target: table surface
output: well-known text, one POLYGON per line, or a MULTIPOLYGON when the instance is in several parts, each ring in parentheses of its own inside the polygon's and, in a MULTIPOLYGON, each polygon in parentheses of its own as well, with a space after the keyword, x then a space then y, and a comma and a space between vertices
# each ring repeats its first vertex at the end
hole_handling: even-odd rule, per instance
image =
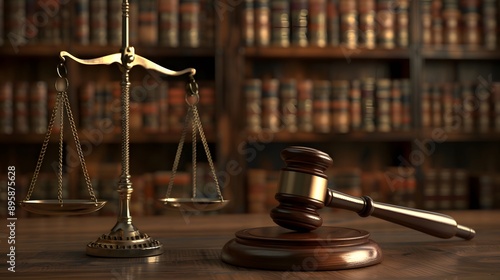
POLYGON ((325 225, 369 230, 372 239, 382 248, 383 262, 369 267, 336 271, 295 271, 308 269, 307 265, 295 265, 288 271, 271 271, 240 268, 223 263, 220 259, 221 249, 234 235, 236 231, 248 228, 274 225, 268 215, 244 215, 240 214, 208 215, 193 215, 174 213, 164 216, 141 217, 133 218, 134 226, 163 243, 165 251, 162 255, 143 258, 103 258, 87 256, 85 252, 86 244, 97 239, 101 234, 108 233, 116 221, 116 217, 79 216, 65 217, 21 218, 15 221, 15 248, 16 260, 15 273, 9 272, 6 260, 9 249, 7 239, 11 232, 7 226, 10 222, 5 219, 0 231, 1 266, 0 279, 198 279, 406 279, 500 279, 500 211, 478 211, 446 212, 461 224, 472 227, 478 232, 473 240, 465 241, 458 238, 440 239, 371 217, 361 218, 352 213, 339 210, 322 214, 325 225))

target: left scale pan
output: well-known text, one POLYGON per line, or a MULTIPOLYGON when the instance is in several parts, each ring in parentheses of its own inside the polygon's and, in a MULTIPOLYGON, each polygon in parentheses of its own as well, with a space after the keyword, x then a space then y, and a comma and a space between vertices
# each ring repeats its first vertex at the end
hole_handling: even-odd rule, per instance
POLYGON ((45 215, 59 216, 88 214, 97 211, 103 207, 106 203, 106 201, 98 201, 96 202, 88 200, 66 200, 61 203, 59 200, 27 200, 20 202, 20 206, 26 210, 33 213, 45 215))

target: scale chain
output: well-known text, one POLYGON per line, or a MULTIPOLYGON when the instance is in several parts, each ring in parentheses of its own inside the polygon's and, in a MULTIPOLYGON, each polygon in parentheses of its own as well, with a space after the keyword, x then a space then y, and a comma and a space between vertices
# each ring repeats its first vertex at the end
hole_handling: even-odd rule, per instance
POLYGON ((62 100, 59 114, 60 114, 60 122, 59 143, 59 154, 58 171, 57 176, 58 174, 58 200, 61 206, 63 206, 62 192, 63 180, 63 162, 64 134, 64 117, 65 101, 64 96, 65 92, 59 92, 58 95, 60 95, 62 100))
POLYGON ((173 165, 169 183, 166 195, 166 197, 170 197, 170 195, 173 185, 174 178, 175 178, 178 167, 179 162, 182 151, 183 145, 184 145, 187 128, 187 124, 188 124, 190 118, 190 114, 188 113, 185 118, 184 123, 183 131, 182 132, 180 141, 179 141, 173 165))

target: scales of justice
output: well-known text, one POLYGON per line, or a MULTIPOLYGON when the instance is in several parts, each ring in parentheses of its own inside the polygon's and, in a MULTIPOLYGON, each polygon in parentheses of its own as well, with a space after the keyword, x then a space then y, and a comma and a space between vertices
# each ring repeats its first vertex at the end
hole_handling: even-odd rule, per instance
MULTIPOLYGON (((23 208, 34 213, 49 215, 71 215, 91 213, 102 208, 106 202, 96 199, 87 170, 67 93, 69 85, 65 63, 67 57, 83 65, 110 65, 116 63, 122 73, 121 88, 121 173, 118 184, 119 206, 117 221, 109 233, 103 234, 94 241, 87 244, 86 251, 87 255, 101 257, 145 257, 163 254, 163 244, 140 231, 133 225, 129 206, 133 190, 129 172, 129 124, 130 70, 137 65, 170 76, 188 75, 186 99, 188 110, 173 165, 171 178, 165 198, 160 199, 167 208, 188 211, 213 211, 224 207, 229 201, 223 198, 196 106, 199 98, 197 82, 193 79, 197 70, 190 68, 180 71, 173 71, 162 67, 136 54, 134 48, 129 45, 129 0, 122 0, 122 45, 121 52, 93 59, 80 59, 65 51, 60 52, 61 61, 57 68, 58 79, 55 85, 58 95, 26 198, 20 203, 23 208), (63 119, 66 112, 79 157, 90 200, 63 199, 62 183, 63 179, 63 119), (58 184, 58 198, 53 200, 32 200, 31 198, 49 141, 56 117, 60 118, 58 184), (189 123, 192 125, 193 161, 193 175, 192 198, 171 198, 170 194, 189 123), (209 163, 212 177, 216 184, 218 198, 196 198, 196 136, 199 132, 209 163)), ((271 217, 278 226, 245 229, 235 233, 235 238, 227 242, 221 252, 221 260, 229 264, 244 267, 275 270, 289 270, 294 266, 301 265, 308 259, 315 260, 315 270, 331 270, 357 268, 378 264, 383 260, 380 247, 369 238, 370 234, 363 230, 322 225, 322 220, 317 211, 326 206, 357 212, 361 217, 373 216, 441 238, 459 237, 469 241, 475 236, 475 230, 458 224, 452 217, 442 214, 375 202, 369 196, 355 197, 327 188, 328 179, 324 172, 332 163, 330 156, 323 152, 311 148, 294 146, 282 151, 281 156, 287 165, 281 170, 278 194, 274 197, 280 204, 271 211, 271 217)))

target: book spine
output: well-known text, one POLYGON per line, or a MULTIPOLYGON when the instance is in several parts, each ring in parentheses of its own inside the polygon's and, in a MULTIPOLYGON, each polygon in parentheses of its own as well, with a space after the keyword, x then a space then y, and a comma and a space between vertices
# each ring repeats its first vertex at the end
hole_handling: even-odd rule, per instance
POLYGON ((358 39, 358 17, 356 1, 354 0, 340 0, 339 4, 340 18, 340 31, 341 43, 345 48, 353 49, 357 47, 358 39))
POLYGON ((309 0, 309 42, 311 46, 325 47, 327 43, 327 15, 326 11, 327 9, 327 5, 326 0, 309 0))
POLYGON ((461 95, 462 101, 462 105, 463 127, 463 131, 466 132, 472 132, 474 127, 474 123, 473 108, 470 106, 474 106, 470 103, 474 100, 474 95, 473 93, 471 84, 467 83, 462 83, 461 95))
POLYGON ((285 130, 291 132, 295 132, 298 130, 297 115, 298 111, 297 88, 296 82, 294 79, 290 79, 281 82, 280 90, 281 116, 282 114, 283 125, 285 130))
POLYGON ((355 79, 351 81, 351 87, 349 91, 350 107, 350 117, 349 117, 352 131, 356 131, 361 130, 362 126, 362 117, 361 94, 361 88, 360 81, 355 79))
POLYGON ((88 45, 90 40, 89 9, 89 0, 75 0, 75 8, 74 31, 75 29, 74 35, 74 39, 75 43, 82 45, 88 45))
POLYGON ((119 81, 110 82, 108 87, 111 93, 111 98, 109 108, 109 113, 111 120, 110 127, 111 125, 110 133, 114 133, 119 134, 121 130, 121 95, 122 97, 121 89, 121 85, 119 81))
POLYGON ((182 86, 178 85, 174 85, 169 88, 169 97, 168 101, 169 105, 168 112, 169 110, 169 125, 170 131, 174 132, 178 132, 182 131, 185 117, 187 112, 186 110, 185 95, 185 91, 182 86))
POLYGON ((200 0, 200 11, 199 26, 203 27, 203 32, 200 32, 200 46, 209 47, 213 47, 215 44, 215 37, 216 39, 215 30, 215 24, 216 26, 215 17, 215 12, 213 0, 200 0))
POLYGON ((246 46, 253 46, 255 42, 255 29, 256 25, 255 21, 254 0, 245 0, 243 4, 242 13, 242 34, 243 44, 246 46))
POLYGON ((441 169, 438 174, 439 178, 438 192, 439 200, 438 208, 441 209, 452 209, 453 190, 452 181, 452 174, 450 169, 441 169))
POLYGON ((284 47, 288 47, 290 44, 290 6, 288 0, 272 0, 270 4, 271 16, 271 43, 273 46, 284 47))
POLYGON ((122 40, 122 8, 121 1, 112 0, 108 0, 108 19, 107 23, 108 33, 108 44, 116 46, 121 46, 122 40))
POLYGON ((438 208, 438 188, 437 173, 436 171, 431 169, 432 170, 426 170, 424 174, 424 178, 423 201, 423 208, 429 210, 434 210, 438 208))
POLYGON ((393 130, 401 130, 402 126, 402 117, 403 113, 402 108, 402 102, 401 85, 399 80, 393 80, 392 82, 391 93, 391 105, 390 112, 391 126, 393 130))
POLYGON ((35 0, 21 0, 20 2, 24 1, 25 3, 25 16, 26 22, 24 22, 25 28, 24 26, 25 31, 24 36, 26 39, 28 44, 34 44, 39 43, 41 38, 40 35, 39 28, 34 25, 37 24, 33 21, 36 20, 35 16, 39 10, 37 7, 37 1, 35 0))
POLYGON ((422 126, 425 128, 430 128, 432 125, 432 113, 431 92, 431 85, 428 83, 424 83, 422 87, 422 91, 421 93, 422 99, 421 103, 422 115, 422 126))
POLYGON ((26 1, 12 0, 6 0, 5 5, 5 21, 6 41, 14 46, 18 46, 23 45, 27 43, 26 31, 26 5, 26 1))
POLYGON ((255 0, 255 44, 258 46, 270 46, 271 28, 271 16, 269 0, 255 0))
POLYGON ((135 45, 139 44, 139 21, 140 15, 139 4, 139 0, 129 0, 129 8, 130 12, 128 12, 132 15, 137 15, 135 16, 129 17, 129 38, 130 44, 135 45))
POLYGON ((313 96, 312 92, 313 90, 312 80, 300 80, 297 85, 297 97, 298 101, 297 107, 298 129, 303 132, 313 132, 313 96))
POLYGON ((331 121, 332 127, 332 131, 342 133, 348 133, 350 124, 349 119, 349 80, 338 80, 332 82, 333 90, 332 94, 331 121))
POLYGON ((393 0, 377 0, 377 21, 378 25, 377 38, 378 45, 382 48, 391 49, 395 47, 395 14, 392 6, 394 5, 393 0))
POLYGON ((481 36, 480 21, 481 16, 479 13, 479 9, 480 1, 476 0, 461 0, 460 2, 462 11, 461 20, 462 30, 459 31, 462 33, 462 43, 469 48, 476 49, 480 46, 482 40, 481 36))
POLYGON ((432 115, 432 126, 435 127, 442 127, 442 94, 441 89, 439 84, 435 83, 432 87, 431 92, 431 101, 432 107, 431 105, 432 115))
POLYGON ((420 17, 421 27, 422 45, 427 46, 432 45, 432 25, 431 4, 432 0, 422 0, 421 3, 420 17))
POLYGON ((262 114, 261 118, 262 124, 262 129, 272 131, 277 131, 280 129, 279 96, 278 98, 279 86, 279 81, 276 79, 265 79, 262 84, 262 114))
POLYGON ((90 19, 90 43, 97 45, 107 45, 107 0, 94 0, 89 2, 90 6, 90 13, 89 11, 90 19))
POLYGON ((410 80, 408 79, 402 79, 401 82, 401 94, 402 98, 401 99, 403 115, 402 120, 402 129, 407 131, 411 129, 412 124, 412 120, 411 99, 411 89, 410 80))
POLYGON ((215 123, 215 114, 216 110, 215 105, 215 87, 211 84, 207 84, 200 87, 200 100, 199 104, 200 118, 202 124, 205 131, 215 131, 216 126, 215 123))
POLYGON ((448 0, 443 2, 443 10, 442 15, 444 22, 444 44, 451 46, 455 46, 459 45, 461 41, 460 34, 460 21, 461 13, 458 6, 458 0, 448 0))
POLYGON ((244 91, 246 99, 246 108, 247 130, 250 132, 257 132, 261 131, 262 127, 261 119, 262 109, 262 81, 259 79, 250 79, 245 82, 244 91))
POLYGON ((139 44, 147 46, 154 46, 158 44, 158 21, 157 6, 158 8, 157 0, 142 0, 138 2, 139 7, 138 38, 139 44))
POLYGON ((13 130, 13 112, 14 114, 13 105, 13 86, 11 82, 2 82, 0 85, 0 134, 12 134, 13 130))
POLYGON ((157 133, 159 129, 159 104, 157 96, 157 92, 154 90, 149 90, 146 95, 146 98, 143 100, 142 105, 143 125, 142 127, 144 132, 149 133, 157 133))
POLYGON ((454 119, 453 112, 453 83, 444 83, 442 89, 442 100, 441 98, 442 107, 443 127, 447 130, 451 130, 453 126, 454 119))
POLYGON ((14 90, 14 131, 17 133, 28 133, 30 129, 29 128, 29 106, 28 108, 29 100, 29 86, 28 82, 20 82, 15 85, 14 90))
POLYGON ((326 133, 330 132, 330 123, 331 115, 330 117, 331 89, 331 82, 324 80, 319 80, 313 82, 313 121, 314 131, 322 133, 326 133))
POLYGON ((490 93, 488 88, 481 84, 477 84, 475 90, 475 96, 477 100, 478 104, 477 113, 477 130, 480 132, 488 132, 490 129, 490 105, 491 101, 489 97, 490 93))
POLYGON ((159 0, 159 42, 161 46, 170 47, 179 47, 179 18, 178 13, 179 9, 178 4, 178 0, 159 0))
POLYGON ((372 78, 366 78, 362 80, 361 89, 361 94, 362 116, 362 127, 364 131, 371 132, 375 131, 375 106, 374 102, 375 80, 372 78))
POLYGON ((397 34, 396 38, 397 46, 403 48, 407 48, 409 45, 409 8, 410 0, 400 0, 396 3, 398 3, 398 11, 396 14, 396 28, 397 34))
POLYGON ((292 45, 296 46, 305 47, 308 45, 308 20, 309 22, 308 15, 308 0, 291 0, 291 29, 292 45))
POLYGON ((376 110, 377 130, 383 132, 389 132, 391 129, 391 123, 390 114, 391 104, 390 100, 391 94, 391 80, 387 79, 378 79, 376 87, 376 110))
POLYGON ((359 29, 360 33, 359 36, 360 42, 360 46, 369 49, 375 49, 376 45, 375 22, 376 18, 375 4, 375 0, 362 0, 358 1, 359 19, 359 29))
POLYGON ((328 0, 327 5, 327 30, 328 44, 331 46, 339 46, 340 44, 340 29, 338 0, 328 0))
POLYGON ((469 200, 468 179, 468 175, 466 171, 461 169, 454 169, 453 182, 454 185, 453 190, 453 208, 458 210, 469 209, 469 200))
POLYGON ((497 19, 498 7, 497 0, 482 0, 482 24, 484 43, 485 48, 489 50, 493 50, 497 49, 497 35, 498 29, 497 24, 498 20, 497 19))
POLYGON ((200 4, 199 0, 181 0, 180 5, 180 14, 181 18, 180 33, 180 40, 181 46, 195 48, 200 46, 199 17, 200 13, 200 4))
POLYGON ((86 82, 80 89, 79 94, 80 116, 79 121, 80 119, 80 128, 86 130, 93 128, 93 121, 92 121, 94 113, 94 108, 96 91, 94 83, 90 82, 86 82))
POLYGON ((159 109, 159 131, 160 133, 164 133, 168 131, 169 130, 168 117, 169 113, 168 109, 169 86, 167 82, 163 81, 162 81, 157 89, 159 109))
POLYGON ((493 123, 494 131, 496 132, 500 132, 500 82, 496 82, 492 84, 491 91, 492 95, 493 111, 493 123))
POLYGON ((444 28, 442 13, 443 5, 442 0, 433 0, 431 6, 431 10, 432 24, 431 28, 432 36, 432 44, 435 46, 441 46, 443 43, 443 36, 444 36, 443 32, 444 28))
POLYGON ((47 84, 40 81, 35 83, 31 86, 30 93, 30 121, 31 131, 34 133, 41 134, 45 133, 48 125, 47 120, 47 97, 48 93, 47 84))

